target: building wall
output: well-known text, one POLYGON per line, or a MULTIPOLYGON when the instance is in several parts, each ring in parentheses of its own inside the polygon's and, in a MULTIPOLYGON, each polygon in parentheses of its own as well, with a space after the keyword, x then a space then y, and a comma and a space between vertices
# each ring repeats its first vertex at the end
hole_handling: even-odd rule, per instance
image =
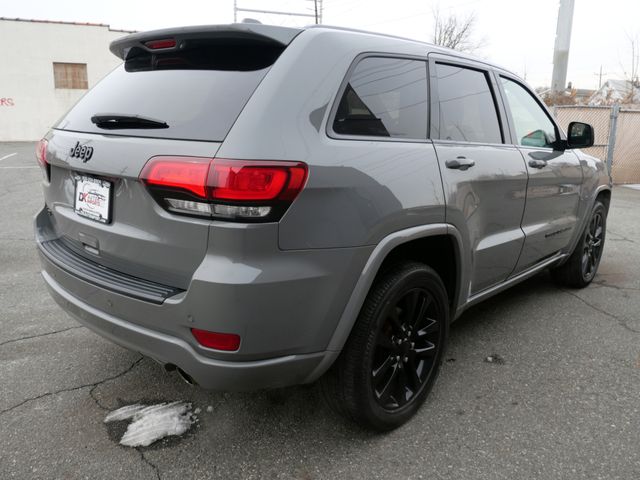
POLYGON ((53 62, 87 63, 88 87, 92 88, 97 82, 122 62, 108 50, 109 42, 129 33, 111 30, 106 26, 100 26, 0 19, 0 73, 0 141, 31 141, 40 139, 61 116, 73 106, 87 90, 54 88, 53 62))

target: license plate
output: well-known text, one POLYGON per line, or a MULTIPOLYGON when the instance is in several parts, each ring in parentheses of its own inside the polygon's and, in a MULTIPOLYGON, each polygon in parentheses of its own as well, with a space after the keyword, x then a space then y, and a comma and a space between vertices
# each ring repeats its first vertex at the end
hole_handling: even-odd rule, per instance
POLYGON ((101 179, 85 176, 80 176, 76 178, 75 201, 74 209, 77 214, 102 223, 109 223, 111 219, 111 183, 101 179))

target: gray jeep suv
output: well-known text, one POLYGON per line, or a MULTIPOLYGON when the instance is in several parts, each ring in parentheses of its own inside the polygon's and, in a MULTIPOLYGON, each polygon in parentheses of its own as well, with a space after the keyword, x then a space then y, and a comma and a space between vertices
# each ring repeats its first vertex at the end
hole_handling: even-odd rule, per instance
POLYGON ((44 207, 34 221, 45 281, 54 299, 82 324, 116 343, 154 359, 204 388, 230 390, 271 388, 317 381, 333 406, 366 427, 384 431, 402 424, 417 411, 434 383, 445 350, 450 322, 472 305, 547 268, 566 285, 583 288, 593 280, 602 253, 611 185, 604 163, 575 149, 593 145, 592 127, 574 122, 564 134, 539 99, 518 77, 498 67, 458 53, 419 42, 358 31, 323 27, 295 29, 252 24, 179 28, 134 34, 112 42, 110 49, 124 62, 75 104, 38 145, 37 156, 44 175, 44 207))

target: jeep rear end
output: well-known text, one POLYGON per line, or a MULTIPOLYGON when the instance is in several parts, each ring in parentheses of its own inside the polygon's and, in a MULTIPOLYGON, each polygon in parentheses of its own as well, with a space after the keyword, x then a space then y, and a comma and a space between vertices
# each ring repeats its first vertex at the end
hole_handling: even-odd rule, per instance
POLYGON ((83 324, 116 343, 178 369, 206 388, 241 390, 303 383, 315 380, 335 358, 339 351, 327 347, 360 270, 372 248, 316 249, 280 249, 278 224, 314 172, 303 159, 218 158, 220 148, 248 101, 260 91, 261 81, 275 68, 299 30, 253 26, 194 27, 131 35, 113 43, 111 49, 125 62, 88 93, 39 144, 38 155, 44 177, 45 205, 34 222, 45 282, 57 302, 83 324))

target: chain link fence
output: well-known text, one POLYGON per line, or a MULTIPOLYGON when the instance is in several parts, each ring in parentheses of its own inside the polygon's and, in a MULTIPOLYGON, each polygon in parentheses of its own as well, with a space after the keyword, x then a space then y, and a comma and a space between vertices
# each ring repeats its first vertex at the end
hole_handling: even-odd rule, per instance
POLYGON ((618 106, 555 106, 552 110, 561 126, 566 132, 570 121, 579 121, 591 124, 595 131, 595 142, 593 147, 583 150, 587 153, 603 160, 609 165, 614 183, 619 184, 640 184, 640 110, 625 109, 618 106))

